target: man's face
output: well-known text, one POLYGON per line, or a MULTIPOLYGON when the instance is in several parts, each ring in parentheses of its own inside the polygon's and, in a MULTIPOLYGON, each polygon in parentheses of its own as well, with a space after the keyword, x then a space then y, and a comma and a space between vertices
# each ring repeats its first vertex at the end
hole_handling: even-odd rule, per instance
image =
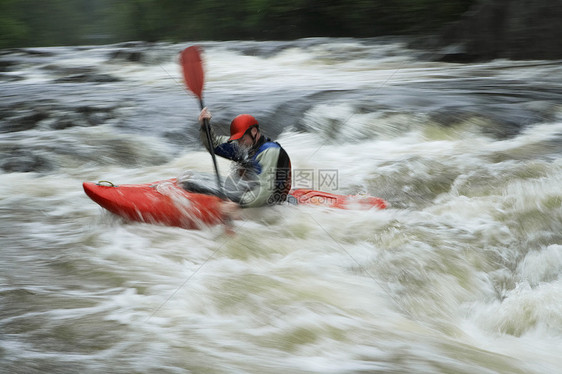
MULTIPOLYGON (((241 138, 237 140, 238 145, 240 148, 248 150, 249 149, 253 146, 253 140, 249 133, 245 133, 241 138)), ((253 136, 256 136, 257 131, 258 130, 254 128, 249 131, 251 132, 253 136)))

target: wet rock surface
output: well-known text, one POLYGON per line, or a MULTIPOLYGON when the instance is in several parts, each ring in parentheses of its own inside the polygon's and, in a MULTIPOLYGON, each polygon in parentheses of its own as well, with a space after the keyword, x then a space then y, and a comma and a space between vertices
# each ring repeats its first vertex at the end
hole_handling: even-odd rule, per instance
POLYGON ((441 51, 437 55, 436 59, 449 62, 464 62, 495 59, 499 58, 518 59, 562 59, 562 50, 561 46, 562 34, 562 0, 545 1, 537 0, 482 0, 476 4, 463 16, 461 20, 445 28, 433 47, 442 47, 441 51))
MULTIPOLYGON (((203 43, 203 47, 210 55, 224 50, 251 58, 262 67, 270 63, 275 72, 269 76, 235 66, 233 75, 219 76, 224 73, 210 68, 210 80, 204 94, 206 103, 212 110, 217 133, 226 134, 231 119, 239 113, 251 113, 258 118, 265 134, 274 139, 286 131, 311 132, 344 142, 359 142, 356 136, 376 136, 380 126, 390 123, 403 131, 430 123, 447 129, 477 122, 478 131, 499 139, 514 138, 530 124, 555 120, 559 114, 562 95, 557 77, 561 70, 557 64, 549 61, 526 63, 505 62, 463 66, 438 64, 418 69, 414 65, 427 63, 401 49, 401 40, 334 40, 307 39, 288 42, 203 43), (312 66, 327 64, 326 72, 314 78, 304 75, 288 84, 284 81, 293 79, 290 73, 285 77, 277 70, 278 58, 286 64, 295 53, 307 58, 293 61, 295 71, 306 71, 312 66), (340 118, 323 118, 317 129, 308 119, 310 112, 318 114, 322 108, 347 108, 340 118), (363 115, 373 116, 373 124, 366 124, 359 135, 347 130, 363 115), (362 78, 355 81, 339 81, 329 84, 332 74, 356 74, 362 78), (400 83, 400 75, 409 73, 410 63, 420 76, 419 80, 400 83), (359 81, 380 73, 378 69, 385 69, 376 84, 366 85, 359 81), (349 66, 350 56, 358 59, 359 63, 349 66), (274 82, 271 87, 261 81, 274 82), (522 76, 509 70, 524 72, 522 76), (302 79, 312 79, 303 85, 302 79)), ((0 53, 0 68, 8 79, 0 75, 2 98, 0 102, 0 169, 6 172, 48 172, 59 167, 84 163, 132 165, 139 163, 157 164, 186 149, 201 149, 196 119, 200 104, 187 93, 178 75, 177 54, 185 45, 135 42, 104 46, 5 50, 0 53)))

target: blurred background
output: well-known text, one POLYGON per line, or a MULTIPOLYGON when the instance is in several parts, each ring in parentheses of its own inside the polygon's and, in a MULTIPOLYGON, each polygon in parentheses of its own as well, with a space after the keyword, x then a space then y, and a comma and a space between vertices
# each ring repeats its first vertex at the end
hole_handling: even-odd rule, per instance
POLYGON ((349 1, 329 0, 320 1, 298 0, 289 1, 247 0, 226 1, 222 0, 119 0, 56 0, 52 1, 28 0, 3 0, 1 4, 1 23, 2 47, 40 46, 114 42, 130 40, 157 41, 171 41, 205 39, 219 40, 232 39, 289 39, 312 36, 350 36, 363 37, 436 30, 446 22, 456 19, 473 4, 475 0, 457 0, 445 3, 433 0, 370 1, 358 0, 349 1))
POLYGON ((95 44, 105 44, 132 40, 151 41, 226 40, 242 39, 265 40, 286 40, 307 37, 372 37, 386 35, 439 35, 435 38, 418 44, 428 47, 463 43, 462 48, 454 51, 455 58, 492 58, 499 57, 522 58, 560 58, 562 51, 558 42, 562 39, 562 28, 559 21, 562 17, 562 1, 518 0, 455 0, 446 2, 435 0, 400 0, 391 2, 380 0, 325 0, 320 2, 308 0, 276 1, 270 0, 239 0, 235 1, 213 0, 94 0, 1 0, 0 5, 0 48, 95 44))

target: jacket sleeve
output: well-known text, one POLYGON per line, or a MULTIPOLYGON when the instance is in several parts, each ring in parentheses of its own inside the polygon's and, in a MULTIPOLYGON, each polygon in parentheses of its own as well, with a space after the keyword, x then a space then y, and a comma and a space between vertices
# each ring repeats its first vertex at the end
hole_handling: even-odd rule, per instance
POLYGON ((269 199, 275 192, 275 182, 277 163, 279 157, 280 149, 271 147, 267 149, 259 154, 256 158, 259 167, 257 171, 257 180, 258 182, 255 187, 243 194, 239 203, 244 208, 264 206, 268 204, 269 199))
MULTIPOLYGON (((229 160, 239 161, 239 155, 234 144, 228 142, 229 136, 222 136, 216 135, 211 125, 209 125, 210 132, 213 149, 215 154, 224 158, 231 159, 229 160)), ((210 152, 209 144, 206 133, 204 125, 201 125, 200 130, 200 138, 202 143, 209 152, 210 152)))
MULTIPOLYGON (((227 136, 220 136, 216 135, 212 127, 212 126, 209 125, 210 132, 213 149, 214 150, 222 144, 228 142, 229 137, 227 136)), ((210 152, 209 143, 207 139, 207 137, 204 125, 200 125, 200 138, 202 143, 209 152, 210 152)))

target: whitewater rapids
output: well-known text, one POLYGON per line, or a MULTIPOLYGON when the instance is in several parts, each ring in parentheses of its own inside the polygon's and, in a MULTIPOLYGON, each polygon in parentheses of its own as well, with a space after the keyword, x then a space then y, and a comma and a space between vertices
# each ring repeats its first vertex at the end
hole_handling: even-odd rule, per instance
MULTIPOLYGON (((134 44, 5 50, 0 55, 0 373, 562 373, 562 98, 562 69, 560 61, 494 61, 486 63, 452 64, 433 62, 398 39, 307 39, 290 42, 203 42, 206 71, 205 99, 218 132, 225 132, 230 118, 243 111, 256 115, 265 133, 277 139, 291 156, 296 186, 349 194, 362 193, 385 198, 392 206, 382 211, 340 211, 311 207, 278 207, 250 212, 235 224, 236 236, 227 236, 221 226, 198 231, 124 222, 99 209, 81 190, 82 181, 109 180, 116 183, 143 183, 177 176, 186 170, 213 173, 211 159, 199 144, 197 128, 198 102, 184 90, 176 55, 189 44, 134 44)), ((221 160, 219 168, 226 175, 230 164, 221 160)))

